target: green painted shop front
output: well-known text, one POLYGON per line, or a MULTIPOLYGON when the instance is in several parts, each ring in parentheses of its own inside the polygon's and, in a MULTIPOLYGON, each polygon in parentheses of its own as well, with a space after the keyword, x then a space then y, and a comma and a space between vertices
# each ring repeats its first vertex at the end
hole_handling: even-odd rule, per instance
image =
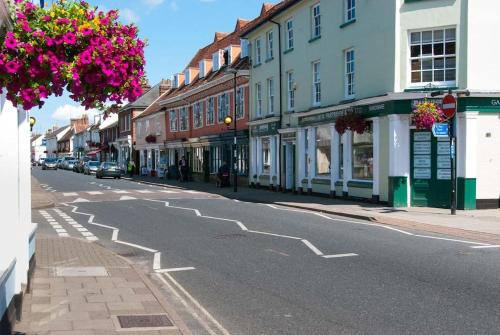
POLYGON ((410 166, 411 206, 422 207, 450 208, 451 195, 451 174, 450 143, 449 138, 435 138, 430 131, 420 131, 412 129, 410 133, 410 166))

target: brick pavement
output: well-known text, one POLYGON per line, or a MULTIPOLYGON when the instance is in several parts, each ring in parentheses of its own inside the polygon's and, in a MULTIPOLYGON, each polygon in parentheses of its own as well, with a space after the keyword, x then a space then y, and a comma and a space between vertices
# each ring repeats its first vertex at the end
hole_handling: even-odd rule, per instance
POLYGON ((37 239, 37 247, 36 251, 37 263, 31 292, 25 295, 22 321, 15 326, 15 332, 36 335, 100 335, 127 334, 158 335, 191 334, 184 323, 170 306, 163 296, 146 275, 122 258, 100 246, 80 239, 39 235, 37 239), (113 316, 122 315, 136 315, 139 314, 167 314, 175 327, 151 330, 135 330, 119 331, 113 316), (81 271, 92 268, 106 269, 108 275, 100 276, 97 272, 87 276, 80 272, 58 277, 58 269, 76 268, 81 271))

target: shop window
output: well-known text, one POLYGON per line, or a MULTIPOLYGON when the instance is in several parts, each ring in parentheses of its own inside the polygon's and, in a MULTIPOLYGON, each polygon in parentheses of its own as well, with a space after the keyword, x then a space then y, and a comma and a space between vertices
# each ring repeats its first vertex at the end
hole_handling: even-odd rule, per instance
POLYGON ((220 166, 221 166, 223 157, 222 158, 223 152, 222 147, 220 146, 211 146, 210 149, 210 172, 211 174, 215 174, 217 173, 220 166))
POLYGON ((237 164, 238 174, 243 176, 247 176, 248 175, 249 167, 249 146, 247 145, 239 145, 237 149, 237 164))
POLYGON ((330 176, 331 166, 331 131, 329 126, 316 127, 316 176, 323 177, 330 176))
POLYGON ((188 110, 186 107, 182 107, 179 111, 179 129, 180 131, 184 131, 188 130, 189 125, 188 122, 189 117, 188 114, 188 110))
POLYGON ((171 110, 169 113, 170 131, 175 132, 173 131, 177 131, 177 123, 178 125, 177 116, 177 111, 175 110, 171 110))
POLYGON ((262 141, 262 174, 270 174, 271 170, 271 148, 270 139, 268 138, 263 138, 262 141))
POLYGON ((352 157, 353 161, 352 168, 352 179, 373 180, 373 137, 371 129, 371 122, 369 129, 362 134, 360 134, 353 132, 352 151, 352 157))
POLYGON ((197 102, 193 107, 193 124, 194 128, 201 128, 203 125, 203 121, 202 104, 201 102, 197 102))
POLYGON ((194 148, 192 161, 193 172, 202 173, 203 171, 203 151, 204 153, 203 147, 197 147, 199 148, 194 148))
POLYGON ((411 84, 423 84, 434 83, 437 85, 455 85, 456 81, 456 29, 450 28, 448 29, 439 29, 414 32, 410 32, 410 60, 411 84))

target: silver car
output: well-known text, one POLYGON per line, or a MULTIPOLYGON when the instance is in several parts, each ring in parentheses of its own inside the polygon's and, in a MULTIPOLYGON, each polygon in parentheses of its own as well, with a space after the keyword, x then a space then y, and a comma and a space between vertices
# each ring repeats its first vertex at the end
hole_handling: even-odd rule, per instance
POLYGON ((95 174, 99 167, 100 166, 100 162, 98 161, 89 161, 85 163, 84 168, 84 174, 88 175, 95 174))
POLYGON ((70 160, 66 161, 66 169, 71 170, 73 170, 74 165, 79 161, 76 160, 70 160))

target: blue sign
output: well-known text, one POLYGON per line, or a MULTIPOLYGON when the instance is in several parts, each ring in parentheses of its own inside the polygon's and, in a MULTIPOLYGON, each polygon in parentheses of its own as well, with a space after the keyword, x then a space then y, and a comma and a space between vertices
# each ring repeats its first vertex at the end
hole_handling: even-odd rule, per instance
POLYGON ((448 123, 435 123, 432 128, 432 132, 435 137, 448 137, 449 135, 449 127, 448 123))

